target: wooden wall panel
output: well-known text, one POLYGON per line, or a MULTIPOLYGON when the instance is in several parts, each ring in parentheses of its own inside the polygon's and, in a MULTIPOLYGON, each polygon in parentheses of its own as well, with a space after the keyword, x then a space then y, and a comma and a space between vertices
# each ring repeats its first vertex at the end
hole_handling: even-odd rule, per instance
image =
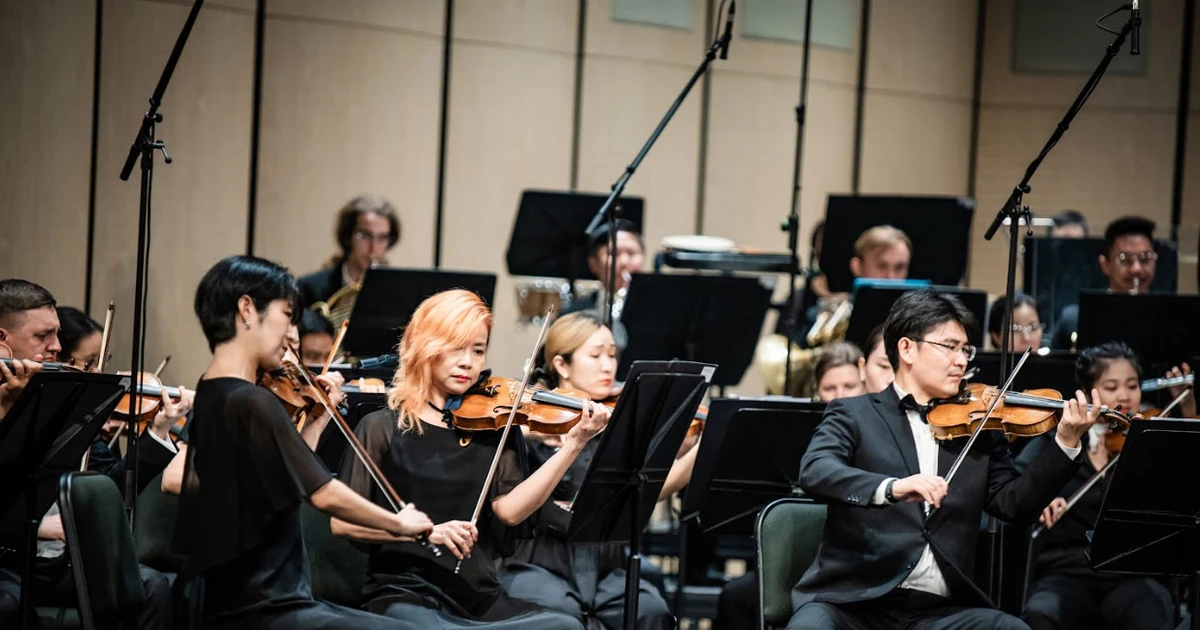
POLYGON ((425 30, 442 27, 433 8, 417 11, 409 3, 360 5, 353 3, 270 3, 265 27, 263 96, 255 254, 282 261, 300 276, 316 269, 337 250, 334 232, 335 215, 345 202, 361 193, 380 194, 391 200, 401 217, 402 239, 387 259, 394 266, 424 267, 432 264, 441 83, 441 37, 425 30), (390 26, 414 18, 407 31, 390 26))
POLYGON ((0 3, 0 86, 0 177, 0 278, 17 277, 43 284, 63 304, 84 306, 87 226, 91 145, 95 12, 94 4, 77 0, 14 0, 0 3))
MULTIPOLYGON (((155 167, 146 345, 146 363, 152 368, 166 353, 174 357, 164 376, 167 382, 193 384, 208 361, 207 347, 191 309, 195 290, 203 273, 216 261, 228 255, 244 252, 248 188, 254 13, 220 4, 207 5, 198 19, 164 99, 159 132, 175 162, 164 166, 160 156, 155 167)), ((132 299, 135 277, 139 172, 126 183, 117 178, 142 113, 189 9, 185 5, 129 0, 109 0, 104 3, 96 246, 93 280, 96 315, 102 316, 107 300, 116 300, 117 313, 112 342, 114 368, 127 368, 130 358, 132 299)))
POLYGON ((518 326, 513 279, 507 274, 504 257, 522 190, 530 188, 567 189, 569 182, 575 55, 563 50, 565 40, 547 33, 576 24, 576 3, 500 1, 506 19, 490 19, 498 9, 485 2, 456 3, 456 28, 452 58, 444 233, 442 239, 444 269, 496 272, 498 280, 494 305, 495 321, 489 353, 489 365, 500 374, 517 375, 531 352, 537 329, 518 326))

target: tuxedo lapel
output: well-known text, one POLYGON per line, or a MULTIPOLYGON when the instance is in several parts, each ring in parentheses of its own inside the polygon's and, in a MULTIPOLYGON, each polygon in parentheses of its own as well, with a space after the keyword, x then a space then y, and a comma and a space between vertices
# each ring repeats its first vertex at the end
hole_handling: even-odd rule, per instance
POLYGON ((939 453, 938 454, 938 476, 945 477, 964 446, 967 440, 961 439, 943 440, 938 440, 939 453))
POLYGON ((888 428, 896 444, 897 448, 910 475, 914 475, 920 472, 913 433, 905 413, 901 410, 899 400, 893 387, 889 386, 884 392, 872 397, 873 406, 883 422, 888 428))

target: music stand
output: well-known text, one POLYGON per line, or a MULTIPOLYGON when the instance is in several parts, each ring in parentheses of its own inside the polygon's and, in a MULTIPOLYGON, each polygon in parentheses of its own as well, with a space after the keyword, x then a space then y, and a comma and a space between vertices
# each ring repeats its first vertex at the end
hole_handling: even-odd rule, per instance
POLYGON ((1200 321, 1200 296, 1151 294, 1137 295, 1108 294, 1104 292, 1082 291, 1079 297, 1079 317, 1076 347, 1082 349, 1108 341, 1125 341, 1144 363, 1158 363, 1172 365, 1188 360, 1200 352, 1200 331, 1195 324, 1200 321))
MULTIPOLYGON (((575 192, 526 190, 522 194, 506 254, 507 269, 510 275, 564 278, 573 281, 577 279, 596 279, 587 266, 587 239, 586 230, 597 211, 607 199, 607 195, 575 192)), ((645 203, 641 197, 621 197, 614 203, 620 217, 633 223, 641 234, 645 203)))
POLYGON ((753 360, 754 353, 769 306, 774 278, 683 274, 634 274, 626 296, 620 319, 628 331, 628 341, 618 366, 618 378, 623 380, 634 361, 677 359, 718 365, 711 384, 722 387, 739 383, 753 360))
POLYGON ((699 375, 694 364, 676 364, 676 369, 651 372, 630 370, 633 378, 627 382, 606 429, 598 438, 600 442, 572 506, 572 516, 567 539, 575 543, 629 543, 626 575, 625 628, 636 627, 640 573, 640 539, 657 502, 659 493, 701 400, 706 392, 709 367, 702 367, 699 375))
POLYGON ((34 374, 19 398, 0 424, 0 478, 7 481, 0 486, 0 530, 6 537, 20 531, 20 540, 7 539, 1 542, 6 547, 11 544, 22 564, 22 582, 20 604, 22 627, 33 627, 32 591, 38 528, 44 514, 56 500, 59 477, 64 473, 77 470, 85 453, 131 383, 129 376, 64 371, 60 372, 41 372, 34 374))
POLYGON ((350 318, 350 324, 343 343, 347 350, 354 356, 375 356, 394 352, 401 332, 423 300, 442 291, 459 288, 470 290, 478 295, 490 306, 493 302, 497 275, 487 273, 457 272, 423 269, 387 268, 372 268, 366 272, 350 318))
POLYGON ((1111 478, 1091 540, 1090 558, 1095 571, 1149 575, 1173 575, 1191 577, 1191 629, 1200 630, 1200 520, 1200 490, 1191 483, 1163 483, 1163 480, 1186 480, 1192 478, 1194 471, 1194 454, 1200 445, 1200 420, 1153 419, 1144 421, 1134 421, 1128 433, 1119 461, 1111 472, 1111 478))
POLYGON ((850 260, 855 256, 854 243, 865 230, 880 225, 890 225, 903 231, 913 244, 908 277, 918 279, 927 279, 936 284, 957 285, 966 272, 970 241, 969 237, 975 203, 971 197, 907 196, 847 196, 831 195, 828 200, 820 261, 820 266, 826 275, 829 289, 834 292, 850 292, 853 281, 849 266, 850 260))
MULTIPOLYGON (((854 291, 853 306, 844 340, 857 344, 861 349, 873 329, 885 321, 893 305, 901 295, 917 289, 913 287, 897 287, 882 285, 862 284, 854 291)), ((985 291, 961 288, 954 286, 928 285, 928 287, 942 293, 955 295, 974 315, 980 325, 974 334, 969 336, 968 342, 977 347, 983 346, 983 330, 987 308, 987 295, 985 291)), ((864 353, 870 353, 870 348, 863 348, 864 353)))
MULTIPOLYGON (((1064 351, 1052 351, 1044 355, 1034 351, 1014 380, 1011 388, 1014 392, 1029 389, 1051 388, 1058 391, 1069 399, 1079 387, 1075 377, 1075 354, 1064 351)), ((995 351, 979 351, 970 366, 979 370, 971 381, 991 384, 1002 383, 1006 377, 1002 378, 999 371, 1000 353, 995 351)))
MULTIPOLYGON (((1078 303, 1081 290, 1090 289, 1104 290, 1110 285, 1099 266, 1098 259, 1104 252, 1104 240, 1099 238, 1067 239, 1044 237, 1031 237, 1024 240, 1023 273, 1023 286, 1026 293, 1037 298, 1040 320, 1052 327, 1064 307, 1078 303)), ((1151 292, 1176 293, 1178 253, 1172 241, 1154 241, 1154 248, 1158 255, 1155 275, 1147 290, 1151 292)))

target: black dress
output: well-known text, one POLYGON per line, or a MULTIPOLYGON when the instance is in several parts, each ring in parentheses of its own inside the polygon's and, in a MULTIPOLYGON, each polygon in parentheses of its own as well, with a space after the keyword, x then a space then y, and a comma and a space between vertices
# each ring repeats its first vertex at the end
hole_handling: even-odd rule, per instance
MULTIPOLYGON (((454 569, 459 560, 446 549, 437 557, 422 544, 407 542, 362 545, 368 552, 368 579, 364 589, 368 611, 422 621, 422 625, 447 627, 472 626, 477 622, 489 622, 491 628, 580 628, 574 619, 504 595, 496 571, 496 562, 509 552, 517 533, 494 517, 490 509, 491 499, 512 492, 525 478, 524 451, 520 431, 513 428, 476 526, 480 536, 456 575, 454 569)), ((453 429, 422 423, 422 432, 399 430, 396 412, 386 408, 366 415, 355 430, 366 451, 402 499, 414 504, 437 524, 452 520, 469 521, 500 441, 501 431, 480 431, 462 435, 453 429)), ((340 480, 383 507, 388 504, 357 457, 346 456, 340 480)))
MULTIPOLYGON (((1087 554, 1090 546, 1088 531, 1094 530, 1111 474, 1095 483, 1061 519, 1041 537, 1029 595, 1022 619, 1034 629, 1082 629, 1102 626, 1114 630, 1170 629, 1174 627, 1174 607, 1170 590, 1159 580, 1148 577, 1095 572, 1091 567, 1087 554)), ((1075 476, 1063 487, 1060 497, 1070 497, 1097 472, 1090 459, 1085 457, 1075 476)), ((1047 434, 1031 442, 1016 460, 1019 466, 1031 460, 1043 448, 1053 448, 1054 434, 1047 434)), ((1082 441, 1086 452, 1091 437, 1088 433, 1082 441)))
MULTIPOLYGON (((552 501, 573 501, 582 484, 600 441, 591 439, 585 446, 555 489, 551 500, 540 511, 536 534, 532 539, 519 541, 516 553, 505 561, 503 580, 504 586, 511 596, 528 600, 563 612, 579 619, 592 629, 621 628, 624 620, 625 584, 625 546, 611 544, 589 545, 572 544, 566 538, 572 514, 552 501)), ((639 583, 637 629, 654 630, 672 628, 675 621, 662 595, 648 580, 642 578, 639 583)), ((528 446, 533 467, 538 468, 554 454, 556 450, 531 439, 528 446)))
POLYGON ((202 592, 201 625, 205 628, 344 628, 349 629, 408 628, 417 626, 313 600, 311 591, 309 569, 298 517, 299 504, 332 479, 301 438, 280 403, 269 392, 239 378, 220 378, 201 381, 197 388, 194 419, 188 426, 190 436, 175 546, 187 556, 183 576, 202 592))

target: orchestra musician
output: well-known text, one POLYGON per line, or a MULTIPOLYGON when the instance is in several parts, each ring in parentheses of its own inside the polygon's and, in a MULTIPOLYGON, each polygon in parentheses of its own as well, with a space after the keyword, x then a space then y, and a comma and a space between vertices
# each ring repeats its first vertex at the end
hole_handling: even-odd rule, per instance
MULTIPOLYGON (((857 347, 847 342, 837 342, 828 346, 814 367, 817 390, 821 394, 819 399, 827 402, 862 395, 870 391, 865 381, 866 373, 862 351, 857 347)), ((751 627, 757 622, 759 604, 756 568, 727 582, 722 589, 718 597, 716 617, 713 621, 713 630, 737 629, 751 627)), ((881 390, 891 384, 891 369, 889 364, 887 381, 879 386, 881 390)), ((868 342, 869 347, 882 347, 881 337, 878 343, 868 342)), ((873 338, 883 330, 881 326, 871 333, 873 338)))
MULTIPOLYGON (((1107 490, 1108 478, 1101 478, 1066 512, 1066 497, 1070 497, 1115 456, 1104 446, 1108 423, 1101 422, 1083 436, 1084 463, 1044 511, 1040 521, 1049 528, 1042 537, 1030 579, 1032 583, 1023 618, 1033 630, 1080 630, 1102 626, 1114 630, 1168 630, 1174 626, 1175 613, 1172 592, 1158 578, 1095 572, 1086 556, 1090 545, 1088 532, 1094 528, 1107 490)), ((1135 413, 1141 406, 1141 368, 1134 352, 1123 342, 1108 342, 1079 352, 1076 362, 1076 377, 1081 387, 1098 391, 1100 404, 1135 413)), ((1018 467, 1025 467, 1053 437, 1043 435, 1033 441, 1017 459, 1018 467)), ((1180 403, 1178 410, 1181 417, 1196 417, 1196 401, 1194 392, 1180 403)), ((1186 365, 1170 370, 1168 377, 1190 372, 1186 365)), ((1181 386, 1170 392, 1173 399, 1185 388, 1181 386)))
MULTIPOLYGON (((1108 279, 1108 293, 1138 294, 1148 292, 1155 275, 1157 254, 1154 248, 1153 235, 1155 223, 1148 219, 1136 216, 1128 216, 1114 220, 1105 229, 1103 252, 1098 259, 1101 271, 1108 279)), ((1064 307, 1055 325, 1050 347, 1057 349, 1071 349, 1073 345, 1072 336, 1077 330, 1079 314, 1078 304, 1064 307)))
POLYGON ((904 232, 890 225, 879 225, 865 230, 854 243, 855 256, 851 258, 850 269, 854 277, 876 279, 907 279, 912 253, 912 242, 904 232))
POLYGON ((896 371, 894 385, 880 393, 831 402, 802 461, 800 482, 806 494, 830 504, 818 557, 793 589, 794 614, 787 628, 931 628, 1026 628, 1024 623, 993 608, 986 595, 971 582, 980 520, 984 511, 1015 523, 1032 522, 1079 466, 1080 439, 1099 415, 1099 405, 1088 412, 1082 391, 1065 404, 1054 447, 1045 449, 1022 476, 1014 470, 1006 439, 984 432, 950 486, 943 477, 968 440, 936 441, 924 418, 925 404, 957 394, 969 360, 975 355, 967 334, 978 325, 973 316, 956 297, 926 289, 905 293, 893 306, 884 325, 885 349, 896 371))
POLYGON ((433 527, 428 517, 411 506, 397 512, 386 511, 364 499, 329 474, 300 436, 278 399, 265 388, 254 386, 260 371, 279 367, 287 350, 287 336, 299 314, 299 292, 295 279, 280 265, 251 256, 231 256, 215 264, 202 279, 195 294, 194 309, 213 356, 197 388, 194 415, 187 428, 189 439, 177 521, 175 549, 187 557, 180 579, 203 594, 189 601, 204 628, 416 628, 421 626, 313 600, 299 518, 299 501, 308 500, 315 508, 345 521, 387 532, 397 539, 425 534, 433 527))
MULTIPOLYGON (((87 337, 100 327, 76 309, 63 309, 67 324, 61 324, 55 298, 49 291, 34 283, 18 279, 0 280, 0 338, 19 362, 10 369, 0 362, 0 374, 4 379, 0 392, 11 397, 4 409, 10 408, 34 374, 42 370, 41 362, 65 361, 83 366, 88 358, 80 356, 93 346, 98 357, 98 344, 82 343, 80 335, 87 337), (61 344, 58 336, 65 333, 61 344)), ((65 532, 60 511, 56 503, 39 523, 37 556, 31 588, 36 605, 73 605, 77 597, 65 547, 65 532)), ((159 473, 173 455, 167 429, 191 407, 187 396, 183 401, 162 408, 143 434, 155 438, 143 442, 138 456, 139 478, 143 485, 159 473)), ((151 568, 139 565, 144 597, 135 614, 137 627, 145 630, 164 627, 172 619, 170 587, 167 577, 151 568)), ((15 623, 22 585, 20 568, 13 563, 20 559, 0 553, 0 628, 6 628, 9 622, 15 623)), ((97 438, 91 445, 87 469, 108 475, 122 488, 125 482, 126 459, 115 455, 103 440, 97 438)))
MULTIPOLYGON (((489 374, 484 369, 494 316, 478 295, 462 289, 441 292, 423 301, 404 330, 399 346, 400 361, 385 408, 363 417, 355 432, 386 478, 403 498, 419 505, 436 523, 428 539, 450 551, 436 557, 422 546, 400 540, 376 527, 355 525, 335 516, 331 525, 334 534, 365 544, 368 552, 368 576, 364 590, 365 608, 377 614, 418 621, 423 627, 471 626, 483 621, 493 628, 581 628, 577 619, 505 593, 497 576, 497 561, 510 552, 519 527, 550 499, 551 493, 591 439, 608 422, 608 409, 597 403, 586 403, 580 420, 561 439, 561 448, 535 471, 528 473, 522 432, 514 426, 504 444, 499 430, 469 431, 460 427, 454 415, 469 390, 489 374), (472 518, 498 448, 503 450, 477 521, 472 518)), ((379 503, 384 499, 371 483, 367 468, 356 459, 345 459, 340 477, 355 491, 379 503)))
POLYGON ((1087 221, 1085 216, 1080 211, 1068 209, 1060 212, 1052 217, 1053 225, 1049 232, 1049 236, 1053 238, 1087 238, 1089 234, 1087 221))
MULTIPOLYGON (((612 261, 609 255, 609 225, 606 223, 588 238, 587 251, 587 265, 589 270, 598 280, 602 288, 594 292, 577 297, 570 306, 564 309, 563 314, 580 311, 598 311, 605 306, 604 292, 608 285, 608 277, 612 261)), ((634 223, 626 219, 617 219, 616 224, 617 229, 616 246, 617 255, 614 291, 619 293, 628 288, 631 274, 641 271, 645 263, 645 249, 643 237, 634 223)))
POLYGON ((337 214, 335 232, 339 253, 330 258, 321 269, 298 279, 302 307, 307 309, 317 302, 326 301, 344 287, 360 284, 368 269, 383 261, 386 254, 400 240, 401 230, 399 218, 393 205, 386 199, 373 195, 362 195, 349 201, 337 214))
POLYGON ((335 337, 335 331, 331 322, 314 311, 305 309, 302 313, 298 326, 300 360, 304 366, 323 366, 333 348, 335 337))
MULTIPOLYGON (((1028 349, 1036 350, 1042 347, 1043 327, 1037 309, 1037 301, 1029 295, 1018 292, 1014 296, 1012 323, 1009 338, 1011 352, 1016 355, 1022 354, 1028 349)), ((1002 332, 1005 314, 1008 307, 1008 300, 1006 296, 1002 296, 992 303, 988 316, 988 333, 994 348, 1001 348, 1003 341, 1002 332)))
POLYGON ((887 354, 883 339, 883 325, 879 324, 871 331, 862 349, 866 356, 860 361, 866 393, 878 393, 883 391, 891 385, 894 380, 895 373, 887 354))
MULTIPOLYGON (((506 560, 502 577, 504 588, 510 595, 570 614, 592 628, 618 628, 622 627, 625 598, 625 551, 622 545, 571 545, 566 539, 571 517, 568 508, 580 489, 599 442, 589 442, 555 488, 552 502, 543 506, 533 539, 519 541, 515 555, 506 560)), ((617 362, 617 349, 611 332, 594 312, 586 311, 561 316, 551 325, 537 363, 540 385, 548 389, 563 388, 584 393, 593 399, 609 399, 613 391, 617 362)), ((663 597, 649 580, 642 576, 639 586, 637 628, 645 630, 674 627, 674 620, 663 597)), ((561 439, 527 431, 526 437, 531 463, 534 468, 544 465, 561 449, 561 439)), ((682 488, 690 477, 697 449, 693 447, 672 466, 659 498, 663 499, 682 488)))

